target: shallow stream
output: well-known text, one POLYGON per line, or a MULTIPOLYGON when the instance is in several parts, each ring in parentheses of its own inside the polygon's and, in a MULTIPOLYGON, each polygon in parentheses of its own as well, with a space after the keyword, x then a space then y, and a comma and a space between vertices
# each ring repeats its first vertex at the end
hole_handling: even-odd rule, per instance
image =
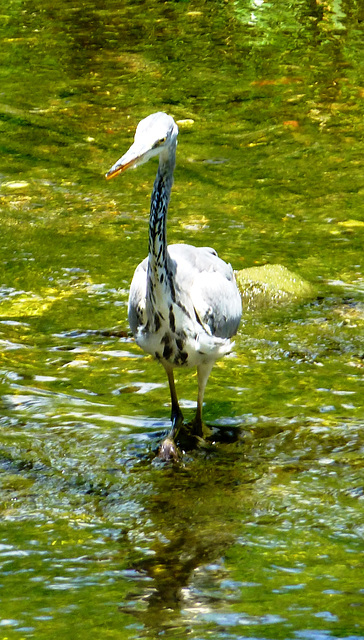
MULTIPOLYGON (((249 638, 315 640, 364 638, 364 342, 363 213, 364 9, 360 0, 267 2, 263 0, 151 2, 13 0, 0 10, 0 216, 1 238, 0 293, 1 393, 0 418, 0 638, 9 640, 189 638, 193 640, 249 638), (205 395, 204 417, 209 428, 206 445, 185 454, 180 465, 164 465, 155 458, 156 447, 169 427, 169 391, 162 367, 141 352, 130 336, 127 321, 128 288, 136 264, 146 256, 149 200, 156 167, 152 162, 108 183, 103 175, 131 143, 138 120, 159 109, 168 112, 180 123, 176 170, 168 224, 169 241, 211 246, 237 270, 269 264, 282 265, 313 285, 311 297, 288 304, 275 298, 263 305, 247 304, 233 354, 215 365, 205 395)), ((194 371, 177 372, 178 393, 187 420, 192 418, 198 385, 194 371)))

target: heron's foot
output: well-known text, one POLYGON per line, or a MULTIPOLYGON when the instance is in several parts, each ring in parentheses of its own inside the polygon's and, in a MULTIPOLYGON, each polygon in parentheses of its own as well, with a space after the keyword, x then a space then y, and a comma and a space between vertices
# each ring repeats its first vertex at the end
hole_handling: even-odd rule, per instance
POLYGON ((177 439, 178 445, 182 453, 186 452, 190 452, 206 446, 206 441, 204 437, 195 434, 193 426, 190 421, 189 423, 184 423, 181 428, 177 439))
POLYGON ((201 419, 200 416, 196 415, 189 425, 190 429, 191 435, 195 436, 198 439, 203 439, 203 424, 201 419))
POLYGON ((180 452, 172 437, 168 436, 163 441, 160 447, 158 456, 161 460, 166 462, 169 461, 178 462, 180 458, 180 452))

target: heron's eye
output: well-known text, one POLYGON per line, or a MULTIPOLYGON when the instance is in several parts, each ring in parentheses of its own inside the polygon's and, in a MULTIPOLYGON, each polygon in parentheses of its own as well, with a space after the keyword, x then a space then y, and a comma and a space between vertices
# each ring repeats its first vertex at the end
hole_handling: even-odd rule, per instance
POLYGON ((162 138, 158 140, 153 144, 153 148, 157 148, 165 143, 167 138, 165 137, 162 138))

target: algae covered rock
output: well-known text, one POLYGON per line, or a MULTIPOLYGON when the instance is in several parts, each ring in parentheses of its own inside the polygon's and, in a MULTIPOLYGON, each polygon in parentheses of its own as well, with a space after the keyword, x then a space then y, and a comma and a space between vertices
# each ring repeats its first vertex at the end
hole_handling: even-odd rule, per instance
POLYGON ((315 295, 315 288, 308 282, 295 273, 281 265, 275 265, 267 264, 262 266, 243 269, 235 272, 236 279, 241 293, 244 308, 249 310, 260 308, 264 309, 270 306, 293 302, 299 302, 311 298, 315 295))

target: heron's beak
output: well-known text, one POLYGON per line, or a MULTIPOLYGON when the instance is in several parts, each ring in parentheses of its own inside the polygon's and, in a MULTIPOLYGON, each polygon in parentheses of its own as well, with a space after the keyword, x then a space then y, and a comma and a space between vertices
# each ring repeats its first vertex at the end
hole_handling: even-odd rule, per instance
POLYGON ((146 151, 141 152, 139 147, 138 151, 133 144, 128 151, 115 163, 105 175, 106 179, 110 179, 125 171, 130 168, 136 167, 143 162, 146 151))

